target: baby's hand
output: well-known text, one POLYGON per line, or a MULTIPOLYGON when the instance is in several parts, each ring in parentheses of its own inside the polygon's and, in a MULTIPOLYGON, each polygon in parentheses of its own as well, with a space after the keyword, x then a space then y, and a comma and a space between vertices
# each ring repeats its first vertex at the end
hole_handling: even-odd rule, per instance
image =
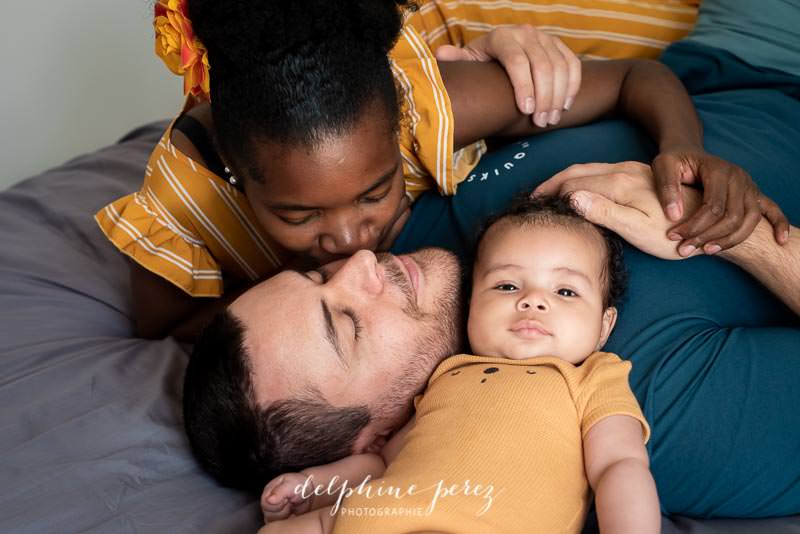
POLYGON ((286 473, 270 481, 263 490, 261 498, 261 507, 265 523, 285 519, 291 515, 300 515, 311 510, 313 494, 304 499, 301 489, 309 476, 299 473, 286 473))

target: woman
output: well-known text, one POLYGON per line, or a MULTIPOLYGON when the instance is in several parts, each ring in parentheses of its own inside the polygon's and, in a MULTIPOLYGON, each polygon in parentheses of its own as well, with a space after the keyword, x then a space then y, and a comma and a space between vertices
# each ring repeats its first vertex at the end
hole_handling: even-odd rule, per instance
MULTIPOLYGON (((730 180, 720 172, 730 167, 703 152, 701 127, 688 97, 679 82, 664 66, 650 62, 585 62, 581 74, 563 45, 539 34, 530 56, 570 66, 564 87, 583 81, 573 105, 563 88, 544 101, 540 90, 532 114, 535 122, 518 110, 508 75, 493 63, 439 63, 413 26, 402 24, 400 8, 409 8, 408 1, 295 2, 276 7, 274 3, 163 0, 156 7, 157 46, 164 50, 185 41, 183 64, 196 57, 185 88, 192 93, 183 112, 167 131, 150 159, 143 189, 108 206, 96 215, 101 228, 117 247, 134 260, 132 277, 138 334, 157 338, 169 333, 190 339, 208 316, 254 282, 282 268, 324 262, 366 248, 382 251, 390 246, 409 217, 411 202, 423 191, 435 186, 441 194, 453 195, 485 150, 483 138, 513 136, 585 123, 614 112, 622 112, 642 125, 660 146, 654 169, 666 187, 662 200, 673 221, 681 215, 676 183, 691 178, 702 181, 708 192, 731 202, 679 234, 683 240, 715 228, 713 247, 735 233, 738 240, 745 238, 762 212, 769 216, 779 237, 788 224, 776 205, 761 195, 744 172, 730 180)), ((552 85, 540 80, 552 74, 533 69, 534 89, 552 85)))

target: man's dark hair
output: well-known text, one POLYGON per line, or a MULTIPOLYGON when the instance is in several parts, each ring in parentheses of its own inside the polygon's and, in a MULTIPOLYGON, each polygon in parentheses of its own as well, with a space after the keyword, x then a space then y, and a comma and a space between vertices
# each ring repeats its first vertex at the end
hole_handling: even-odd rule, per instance
POLYGON ((183 393, 184 424, 192 451, 203 468, 224 485, 259 493, 267 482, 281 473, 298 471, 304 468, 331 462, 351 454, 354 440, 371 419, 367 407, 334 408, 317 393, 309 392, 305 397, 280 400, 262 408, 256 401, 248 354, 244 346, 244 327, 228 310, 214 317, 204 330, 193 350, 186 370, 183 393))
POLYGON ((223 155, 239 167, 239 171, 258 180, 260 175, 252 166, 252 152, 257 141, 273 141, 285 144, 308 146, 331 134, 342 135, 353 127, 368 105, 382 104, 392 129, 397 127, 399 112, 398 97, 387 56, 402 29, 402 8, 414 9, 414 2, 407 0, 189 0, 188 8, 194 31, 208 51, 210 70, 210 96, 217 143, 223 155))
POLYGON ((606 259, 602 272, 605 307, 618 306, 621 302, 624 295, 628 279, 628 275, 623 256, 624 241, 616 234, 605 228, 592 224, 580 215, 569 195, 552 195, 532 197, 527 192, 517 196, 506 211, 489 218, 480 231, 476 247, 476 260, 484 237, 491 227, 502 221, 520 225, 581 226, 588 225, 597 231, 605 243, 606 259))

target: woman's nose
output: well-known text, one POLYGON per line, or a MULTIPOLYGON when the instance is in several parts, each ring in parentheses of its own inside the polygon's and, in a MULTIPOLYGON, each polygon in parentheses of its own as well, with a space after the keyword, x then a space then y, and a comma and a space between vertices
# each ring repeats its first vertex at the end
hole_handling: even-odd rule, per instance
POLYGON ((365 221, 359 220, 353 220, 339 216, 330 221, 330 223, 321 233, 319 239, 320 248, 327 253, 333 255, 350 255, 364 248, 371 248, 369 226, 365 221))

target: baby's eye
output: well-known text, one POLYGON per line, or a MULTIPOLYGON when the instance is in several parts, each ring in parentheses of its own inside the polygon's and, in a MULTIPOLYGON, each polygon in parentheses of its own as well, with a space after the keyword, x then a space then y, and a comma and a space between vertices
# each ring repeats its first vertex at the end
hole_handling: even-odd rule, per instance
POLYGON ((576 292, 570 289, 564 288, 562 288, 557 291, 557 295, 564 297, 577 297, 578 295, 576 292))
POLYGON ((510 292, 515 291, 519 288, 517 286, 511 283, 504 282, 504 283, 497 284, 497 285, 493 288, 502 292, 510 292))

